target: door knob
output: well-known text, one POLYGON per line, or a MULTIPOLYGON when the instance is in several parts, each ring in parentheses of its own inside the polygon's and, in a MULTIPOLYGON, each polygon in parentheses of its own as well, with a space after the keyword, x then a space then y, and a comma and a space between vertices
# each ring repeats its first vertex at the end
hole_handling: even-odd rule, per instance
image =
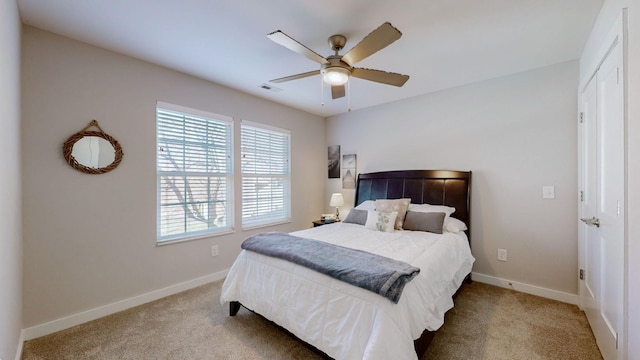
POLYGON ((594 226, 599 227, 600 225, 599 219, 594 216, 591 219, 587 218, 581 218, 580 220, 590 226, 594 226))

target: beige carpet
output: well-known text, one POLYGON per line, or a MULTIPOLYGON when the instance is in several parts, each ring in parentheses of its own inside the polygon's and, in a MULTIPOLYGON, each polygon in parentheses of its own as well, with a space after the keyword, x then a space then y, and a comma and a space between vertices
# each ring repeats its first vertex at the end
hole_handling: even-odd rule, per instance
MULTIPOLYGON (((301 343, 260 317, 242 308, 236 317, 228 317, 228 308, 218 304, 221 282, 216 282, 53 334, 26 342, 23 351, 23 359, 240 359, 321 359, 318 355, 301 343)), ((436 335, 424 359, 489 359, 493 360, 542 359, 602 359, 583 313, 574 306, 475 282, 464 286, 456 299, 456 307, 447 313, 445 324, 436 335)))

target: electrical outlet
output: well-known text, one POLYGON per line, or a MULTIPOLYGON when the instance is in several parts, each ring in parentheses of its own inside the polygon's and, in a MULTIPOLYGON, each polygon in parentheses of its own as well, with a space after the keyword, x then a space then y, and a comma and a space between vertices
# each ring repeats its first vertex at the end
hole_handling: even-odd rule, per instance
POLYGON ((211 256, 214 257, 219 255, 219 246, 217 245, 215 245, 211 247, 211 256))
POLYGON ((499 261, 503 261, 506 262, 507 260, 507 250, 505 249, 498 249, 498 253, 497 258, 499 261))

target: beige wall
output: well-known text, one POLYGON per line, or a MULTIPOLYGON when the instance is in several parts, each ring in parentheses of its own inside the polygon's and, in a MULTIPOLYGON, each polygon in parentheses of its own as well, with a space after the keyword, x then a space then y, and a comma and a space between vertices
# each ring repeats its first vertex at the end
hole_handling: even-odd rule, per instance
MULTIPOLYGON (((571 62, 333 117, 327 120, 326 139, 316 135, 324 132, 322 119, 175 72, 27 27, 24 31, 23 87, 24 233, 25 240, 24 327, 28 327, 228 268, 238 251, 239 242, 248 234, 242 233, 162 247, 155 247, 154 101, 170 102, 292 129, 293 136, 294 200, 294 223, 270 229, 288 231, 304 227, 321 212, 330 212, 326 205, 330 192, 342 191, 338 180, 326 180, 326 145, 341 144, 343 153, 358 154, 358 172, 415 168, 449 168, 473 170, 473 248, 477 261, 474 272, 576 294, 576 148, 575 123, 578 64, 571 62), (63 140, 95 118, 124 146, 125 158, 120 168, 109 174, 93 177, 76 172, 65 165, 60 150, 63 140), (556 185, 556 200, 541 200, 541 185, 556 185), (497 247, 510 251, 507 264, 496 260, 497 247), (221 256, 209 257, 209 247, 219 243, 221 256)), ((10 150, 0 151, 5 171, 19 170, 17 78, 19 27, 15 3, 2 1, 0 69, 1 108, 10 114, 1 123, 2 145, 10 150)), ((13 225, 20 219, 2 216, 0 227, 6 235, 0 241, 0 290, 6 295, 0 305, 0 358, 12 358, 20 326, 20 230, 13 225)), ((628 86, 630 99, 640 99, 640 67, 640 29, 640 9, 630 0, 607 0, 585 52, 607 31, 621 7, 630 7, 630 20, 628 86)), ((640 203, 635 179, 639 179, 640 101, 629 101, 627 217, 634 218, 640 203)), ((629 221, 629 304, 640 303, 639 287, 631 281, 640 271, 639 223, 629 221)), ((20 179, 3 176, 3 211, 11 216, 19 206, 20 179)), ((638 308, 629 307, 629 338, 640 336, 638 308)), ((640 356, 638 344, 629 344, 629 358, 640 356)), ((347 202, 352 201, 353 192, 344 191, 347 202)), ((581 63, 582 73, 589 66, 581 63)))
POLYGON ((636 220, 640 218, 640 63, 640 3, 636 0, 607 0, 604 4, 581 58, 581 67, 580 76, 581 80, 588 78, 595 70, 596 65, 593 60, 597 58, 596 53, 617 19, 622 13, 623 8, 627 8, 628 20, 628 33, 626 59, 627 111, 627 142, 626 146, 627 158, 627 166, 626 213, 627 221, 626 238, 627 242, 626 251, 627 316, 626 335, 622 337, 631 340, 623 341, 622 349, 626 352, 626 359, 640 359, 640 327, 640 283, 638 279, 640 275, 640 223, 636 220))
MULTIPOLYGON (((252 233, 265 230, 290 231, 308 227, 325 205, 326 152, 323 119, 176 72, 26 26, 23 30, 23 69, 24 235, 25 252, 24 315, 25 328, 228 269, 239 252, 241 241, 252 233), (292 223, 248 232, 241 231, 237 220, 234 234, 157 247, 156 238, 155 108, 157 100, 230 116, 235 119, 236 145, 239 141, 239 120, 245 119, 289 129, 292 135, 292 223), (66 138, 85 127, 93 119, 98 120, 102 128, 121 143, 125 157, 117 169, 104 175, 87 175, 74 170, 65 163, 61 149, 66 138), (219 244, 220 256, 211 257, 210 246, 219 244)), ((236 191, 235 219, 240 219, 239 191, 236 191)), ((236 147, 236 174, 239 170, 239 146, 236 147)))
MULTIPOLYGON (((328 118, 327 129, 327 144, 341 145, 342 153, 357 153, 358 172, 405 169, 449 169, 473 171, 472 198, 472 251, 477 260, 473 272, 571 294, 577 294, 577 193, 577 137, 576 133, 578 62, 568 62, 545 68, 487 81, 328 118), (555 200, 542 199, 543 185, 555 185, 555 200), (508 262, 497 262, 497 248, 508 250, 508 262)), ((327 195, 341 187, 338 180, 327 180, 327 195)), ((345 198, 353 203, 353 191, 345 192, 345 198)))
POLYGON ((13 359, 16 355, 22 324, 22 238, 20 167, 20 23, 16 1, 0 1, 0 112, 3 116, 0 120, 0 163, 2 167, 0 179, 0 232, 0 299, 0 359, 13 359))

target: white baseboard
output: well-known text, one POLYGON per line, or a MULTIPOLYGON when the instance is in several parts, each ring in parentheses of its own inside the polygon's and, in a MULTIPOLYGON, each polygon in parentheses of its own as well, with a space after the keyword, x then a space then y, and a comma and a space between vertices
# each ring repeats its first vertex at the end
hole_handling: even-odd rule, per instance
POLYGON ((509 289, 542 297, 567 303, 577 305, 578 303, 578 295, 545 288, 509 280, 491 276, 474 272, 472 272, 472 280, 487 284, 509 289))
MULTIPOLYGON (((25 341, 40 337, 128 309, 212 282, 224 279, 229 270, 225 270, 140 295, 79 313, 28 328, 22 330, 15 360, 21 359, 22 353, 22 346, 25 341)), ((578 295, 558 291, 478 273, 472 272, 472 280, 500 287, 514 290, 571 304, 578 304, 578 295)))
MULTIPOLYGON (((229 269, 215 273, 181 283, 113 303, 45 323, 21 330, 21 344, 25 341, 40 337, 109 315, 140 305, 153 301, 184 291, 212 282, 224 279, 229 269)), ((23 346, 20 345, 20 351, 23 346)))
POLYGON ((21 360, 22 358, 22 353, 23 345, 25 340, 24 335, 24 330, 22 330, 20 334, 18 345, 16 351, 16 353, 15 360, 21 360))

